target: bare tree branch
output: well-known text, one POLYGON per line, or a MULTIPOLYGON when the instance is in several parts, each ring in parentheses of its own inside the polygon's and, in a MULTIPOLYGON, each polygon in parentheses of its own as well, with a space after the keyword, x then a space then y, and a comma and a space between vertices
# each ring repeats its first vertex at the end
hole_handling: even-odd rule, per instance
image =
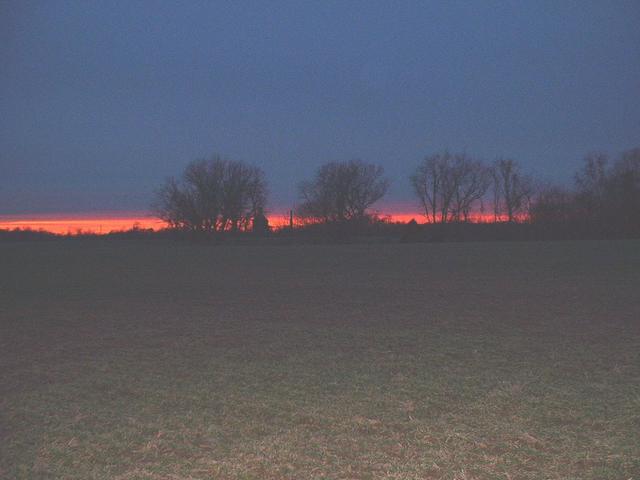
POLYGON ((485 194, 489 185, 489 174, 487 168, 479 161, 472 159, 465 154, 452 154, 444 152, 428 156, 419 164, 414 173, 410 178, 414 191, 422 206, 429 223, 445 223, 455 221, 467 221, 473 207, 485 194))
POLYGON ((227 230, 247 229, 252 219, 258 214, 264 215, 267 191, 263 172, 259 168, 247 165, 242 162, 226 160, 216 156, 210 160, 198 160, 187 165, 180 180, 170 178, 157 192, 153 210, 157 216, 168 223, 170 227, 195 231, 210 232, 221 232, 227 230))
POLYGON ((333 162, 325 164, 319 168, 313 180, 302 182, 299 186, 299 192, 302 203, 297 210, 298 216, 311 221, 326 223, 362 220, 368 216, 367 210, 387 192, 389 185, 389 181, 383 177, 384 171, 382 167, 370 164, 357 160, 346 162, 333 162))
POLYGON ((494 201, 494 212, 496 220, 504 213, 507 217, 508 222, 512 222, 516 221, 524 215, 527 215, 531 202, 532 196, 535 190, 533 181, 530 177, 523 174, 518 163, 514 160, 510 159, 499 159, 494 163, 491 173, 493 183, 494 201))

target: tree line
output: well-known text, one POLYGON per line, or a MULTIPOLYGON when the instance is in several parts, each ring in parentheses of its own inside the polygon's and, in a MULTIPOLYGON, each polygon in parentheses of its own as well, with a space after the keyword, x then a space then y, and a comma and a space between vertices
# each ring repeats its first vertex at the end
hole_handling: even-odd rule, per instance
MULTIPOLYGON (((640 234, 640 147, 625 152, 613 160, 603 153, 587 155, 580 169, 576 172, 572 188, 545 183, 524 172, 517 160, 500 158, 488 164, 466 153, 441 152, 426 156, 416 166, 408 180, 426 221, 431 224, 469 223, 478 212, 498 223, 529 223, 551 228, 568 227, 594 231, 640 234)), ((229 231, 267 231, 268 225, 265 215, 268 189, 264 172, 259 167, 215 156, 207 160, 199 160, 189 163, 180 178, 169 178, 156 193, 153 208, 155 215, 166 222, 170 228, 197 232, 218 233, 229 231)), ((329 162, 319 167, 311 179, 303 181, 298 185, 299 203, 294 211, 299 224, 354 225, 376 222, 377 216, 371 207, 388 193, 390 182, 385 176, 383 167, 357 160, 342 162, 329 162)))

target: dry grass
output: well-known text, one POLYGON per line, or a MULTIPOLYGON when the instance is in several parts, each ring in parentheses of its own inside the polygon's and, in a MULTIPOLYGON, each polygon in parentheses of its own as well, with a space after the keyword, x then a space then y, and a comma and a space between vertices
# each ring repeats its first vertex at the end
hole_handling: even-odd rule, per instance
POLYGON ((270 247, 211 247, 204 245, 91 241, 0 245, 0 370, 0 479, 173 479, 366 478, 411 479, 638 479, 640 468, 640 242, 628 242, 270 247))

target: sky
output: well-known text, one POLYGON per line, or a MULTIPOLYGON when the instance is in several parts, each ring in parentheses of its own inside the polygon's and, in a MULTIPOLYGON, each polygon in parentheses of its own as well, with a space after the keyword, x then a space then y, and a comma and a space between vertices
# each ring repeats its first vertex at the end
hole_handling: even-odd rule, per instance
POLYGON ((419 2, 333 1, 254 2, 30 1, 0 1, 0 215, 148 210, 154 191, 169 176, 179 175, 188 162, 216 154, 258 165, 267 173, 271 210, 287 210, 297 201, 297 185, 325 162, 358 159, 383 165, 393 185, 385 201, 387 205, 411 205, 414 201, 407 178, 423 156, 443 150, 462 151, 487 161, 506 156, 518 160, 526 171, 550 181, 569 183, 583 156, 594 150, 616 154, 640 144, 640 1, 419 2))

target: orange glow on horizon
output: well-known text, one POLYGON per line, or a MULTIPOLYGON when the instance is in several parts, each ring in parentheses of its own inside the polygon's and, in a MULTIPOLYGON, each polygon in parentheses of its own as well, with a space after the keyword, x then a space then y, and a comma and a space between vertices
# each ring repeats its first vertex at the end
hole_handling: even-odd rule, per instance
POLYGON ((116 231, 126 231, 134 228, 160 230, 165 227, 165 223, 160 220, 138 212, 120 212, 111 214, 41 214, 0 216, 0 230, 27 229, 65 235, 82 233, 105 234, 116 231))
MULTIPOLYGON (((160 230, 167 226, 163 221, 142 212, 115 212, 111 213, 91 214, 42 214, 8 215, 0 216, 0 230, 11 230, 15 229, 41 231, 64 235, 74 235, 79 233, 106 234, 112 232, 130 230, 134 228, 160 230)), ((414 219, 420 224, 426 223, 426 218, 423 213, 410 209, 402 210, 393 208, 389 213, 378 212, 379 218, 393 222, 406 223, 414 219)), ((289 222, 289 213, 272 213, 268 215, 269 224, 276 229, 288 226, 289 222)), ((494 218, 493 214, 477 213, 471 217, 471 222, 492 222, 494 218)))
MULTIPOLYGON (((391 222, 407 223, 412 220, 414 220, 419 224, 429 223, 424 213, 415 211, 409 212, 399 212, 386 215, 380 215, 381 218, 389 218, 391 222)), ((495 218, 493 213, 474 212, 469 215, 469 221, 473 223, 490 223, 494 222, 495 218)), ((506 220, 506 217, 500 216, 497 220, 502 221, 506 220)))

